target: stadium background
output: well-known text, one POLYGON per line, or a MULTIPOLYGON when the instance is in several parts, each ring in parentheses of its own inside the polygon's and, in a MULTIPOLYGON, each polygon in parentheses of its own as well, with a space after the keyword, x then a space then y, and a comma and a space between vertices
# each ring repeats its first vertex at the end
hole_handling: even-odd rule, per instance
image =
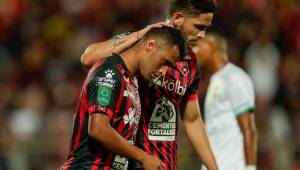
MULTIPOLYGON (((72 117, 75 110, 75 102, 85 76, 85 72, 80 64, 80 57, 88 43, 105 40, 118 33, 142 28, 148 24, 160 21, 165 19, 168 0, 15 0, 0 0, 0 7, 0 170, 55 170, 65 161, 70 139, 72 124, 72 117)), ((211 29, 219 32, 229 39, 229 52, 231 60, 245 69, 253 79, 256 91, 257 100, 256 118, 259 136, 258 145, 258 170, 300 170, 300 39, 300 9, 299 0, 221 0, 219 11, 215 16, 214 24, 211 29)), ((196 169, 201 165, 186 139, 182 140, 182 130, 179 137, 178 149, 179 169, 196 169)), ((208 78, 203 78, 200 88, 199 96, 202 100, 208 78)))

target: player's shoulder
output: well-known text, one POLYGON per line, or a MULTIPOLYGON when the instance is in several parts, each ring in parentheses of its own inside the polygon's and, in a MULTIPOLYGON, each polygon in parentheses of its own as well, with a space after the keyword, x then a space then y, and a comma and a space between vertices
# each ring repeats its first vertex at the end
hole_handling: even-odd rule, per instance
POLYGON ((97 72, 101 72, 105 71, 104 72, 108 70, 119 72, 118 70, 122 67, 124 67, 124 63, 121 57, 117 54, 113 53, 112 56, 110 56, 101 60, 94 64, 96 65, 93 66, 97 67, 95 69, 97 72))
POLYGON ((96 63, 95 64, 88 74, 89 74, 88 82, 92 81, 94 79, 99 79, 107 81, 115 82, 118 81, 118 82, 121 81, 122 77, 122 73, 120 65, 123 62, 119 61, 117 61, 121 59, 117 59, 117 60, 112 56, 110 57, 108 57, 96 63))
POLYGON ((230 62, 231 68, 232 66, 232 71, 235 77, 235 78, 240 79, 245 79, 243 80, 251 81, 251 79, 247 72, 245 70, 238 66, 234 64, 231 64, 230 62))
POLYGON ((89 70, 89 74, 96 75, 102 74, 106 74, 111 73, 111 75, 116 75, 114 74, 118 73, 118 69, 117 65, 115 65, 111 63, 104 61, 100 61, 96 63, 95 64, 93 68, 89 70))
POLYGON ((227 70, 224 72, 225 76, 223 76, 224 80, 231 86, 239 86, 237 85, 246 86, 252 86, 252 81, 250 77, 247 72, 240 67, 234 64, 230 63, 228 63, 226 67, 227 67, 227 70))

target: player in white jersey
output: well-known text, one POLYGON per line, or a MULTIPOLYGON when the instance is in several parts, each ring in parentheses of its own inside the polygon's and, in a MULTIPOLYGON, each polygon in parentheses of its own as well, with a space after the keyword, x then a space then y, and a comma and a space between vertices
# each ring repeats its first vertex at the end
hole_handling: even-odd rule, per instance
POLYGON ((242 69, 228 61, 227 52, 227 44, 224 38, 217 34, 209 33, 203 41, 202 39, 194 49, 201 67, 209 73, 211 77, 206 97, 205 98, 205 122, 210 142, 217 161, 218 166, 220 170, 256 170, 256 130, 254 117, 255 101, 254 91, 251 79, 249 77, 242 69))

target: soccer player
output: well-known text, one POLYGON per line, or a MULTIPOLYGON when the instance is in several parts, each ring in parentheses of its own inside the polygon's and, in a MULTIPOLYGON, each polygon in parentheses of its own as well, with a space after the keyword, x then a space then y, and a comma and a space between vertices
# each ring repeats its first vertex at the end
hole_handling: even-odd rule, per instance
POLYGON ((218 166, 220 170, 256 170, 256 130, 254 116, 255 101, 253 85, 251 80, 247 74, 242 69, 228 61, 227 50, 227 41, 221 36, 214 33, 209 33, 204 40, 199 41, 198 45, 194 49, 197 57, 202 68, 206 70, 211 76, 207 94, 205 98, 205 122, 213 151, 216 157, 218 166))
POLYGON ((187 47, 185 38, 181 31, 177 29, 169 27, 163 27, 159 28, 152 28, 140 41, 130 48, 119 55, 114 53, 109 57, 98 62, 90 69, 81 91, 76 111, 74 115, 74 126, 69 154, 66 162, 62 167, 63 170, 84 170, 97 169, 108 170, 112 169, 117 170, 126 170, 128 166, 128 158, 140 162, 143 168, 147 170, 155 170, 162 169, 163 163, 157 158, 146 153, 141 149, 132 144, 136 141, 136 134, 141 113, 141 109, 137 81, 135 76, 138 72, 144 79, 149 80, 153 74, 156 74, 162 66, 167 66, 174 67, 178 58, 185 56, 187 47))
MULTIPOLYGON (((137 136, 137 146, 141 148, 146 152, 164 161, 164 170, 176 170, 176 160, 177 146, 176 142, 178 122, 179 115, 180 115, 189 140, 197 152, 199 157, 206 166, 211 170, 217 169, 216 162, 210 146, 201 116, 198 103, 197 90, 198 84, 200 77, 198 72, 196 58, 190 50, 189 54, 181 58, 176 64, 176 68, 169 67, 165 70, 163 70, 164 74, 154 77, 151 83, 144 81, 141 78, 139 82, 141 89, 142 114, 140 127, 137 136)), ((180 29, 186 34, 189 47, 192 48, 200 38, 204 38, 206 29, 211 25, 213 14, 217 8, 217 4, 215 0, 177 0, 171 3, 166 23, 180 29)), ((87 66, 91 65, 100 59, 111 54, 113 52, 119 53, 122 52, 137 42, 151 27, 159 27, 162 23, 150 25, 139 31, 129 34, 124 34, 110 40, 98 43, 92 44, 87 48, 81 59, 82 64, 87 66)), ((138 165, 134 167, 138 170, 138 165)))

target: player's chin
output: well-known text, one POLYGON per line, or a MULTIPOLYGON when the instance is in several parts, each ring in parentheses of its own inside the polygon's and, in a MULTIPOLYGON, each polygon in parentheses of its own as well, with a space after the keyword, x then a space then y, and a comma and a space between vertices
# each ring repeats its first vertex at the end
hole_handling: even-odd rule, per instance
POLYGON ((143 77, 143 79, 147 81, 150 81, 152 78, 151 74, 145 74, 141 76, 143 77))

